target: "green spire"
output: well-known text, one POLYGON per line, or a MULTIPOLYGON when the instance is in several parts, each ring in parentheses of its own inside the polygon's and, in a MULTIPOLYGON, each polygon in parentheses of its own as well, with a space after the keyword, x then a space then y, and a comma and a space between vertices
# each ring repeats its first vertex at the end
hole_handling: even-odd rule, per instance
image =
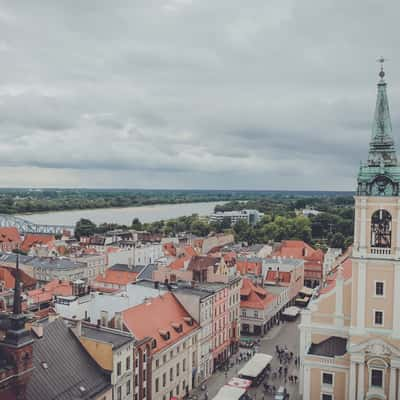
POLYGON ((387 93, 386 89, 387 85, 384 79, 385 75, 383 68, 383 62, 386 61, 382 58, 378 60, 381 64, 381 69, 379 75, 380 79, 377 85, 377 97, 373 123, 372 128, 372 135, 369 147, 368 163, 360 165, 357 182, 357 194, 361 196, 400 196, 400 167, 397 160, 396 152, 394 142, 392 135, 392 128, 387 93))
POLYGON ((378 166, 382 164, 387 165, 397 165, 397 160, 393 137, 392 136, 392 128, 387 93, 386 89, 387 85, 384 79, 385 73, 383 69, 384 58, 378 59, 381 63, 381 69, 379 74, 380 80, 377 85, 377 96, 376 105, 372 130, 372 136, 369 148, 368 166, 378 166))

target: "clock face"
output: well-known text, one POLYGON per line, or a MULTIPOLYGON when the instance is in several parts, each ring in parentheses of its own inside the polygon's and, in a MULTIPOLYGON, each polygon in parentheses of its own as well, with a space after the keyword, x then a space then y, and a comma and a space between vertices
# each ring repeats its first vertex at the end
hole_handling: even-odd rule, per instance
POLYGON ((371 247, 390 248, 391 246, 391 217, 390 213, 385 210, 377 210, 373 215, 371 219, 371 247))
POLYGON ((393 186, 390 180, 384 177, 379 177, 373 182, 372 189, 372 195, 379 196, 392 196, 393 194, 393 186))

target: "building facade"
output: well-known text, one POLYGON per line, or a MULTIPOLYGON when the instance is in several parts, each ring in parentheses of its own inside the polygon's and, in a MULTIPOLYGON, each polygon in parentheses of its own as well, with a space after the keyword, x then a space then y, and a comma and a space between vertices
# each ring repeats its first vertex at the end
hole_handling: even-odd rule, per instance
POLYGON ((239 221, 244 221, 251 225, 255 225, 256 223, 260 221, 264 214, 257 210, 251 209, 244 209, 246 210, 234 211, 228 211, 222 212, 224 211, 214 213, 210 215, 210 222, 219 222, 228 221, 230 225, 235 225, 239 221))
POLYGON ((301 334, 300 343, 302 379, 301 389, 304 400, 315 399, 358 399, 400 399, 400 212, 400 168, 397 158, 391 131, 391 125, 384 73, 382 68, 378 85, 376 107, 367 163, 360 165, 355 200, 355 220, 354 243, 352 257, 337 269, 335 280, 321 291, 319 298, 311 303, 309 310, 304 313, 300 329, 301 334))
POLYGON ((213 305, 215 294, 213 291, 194 287, 180 287, 174 291, 174 295, 196 321, 200 327, 199 339, 197 383, 200 383, 209 378, 213 371, 213 360, 212 356, 213 344, 213 305))

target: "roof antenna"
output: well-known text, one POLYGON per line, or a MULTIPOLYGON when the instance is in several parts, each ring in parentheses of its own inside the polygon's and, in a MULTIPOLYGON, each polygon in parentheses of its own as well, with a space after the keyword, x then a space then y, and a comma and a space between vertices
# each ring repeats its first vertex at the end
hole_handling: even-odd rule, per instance
POLYGON ((377 59, 377 62, 379 62, 381 66, 379 74, 379 76, 381 79, 381 81, 383 81, 385 76, 384 67, 384 62, 389 60, 385 58, 381 56, 381 57, 377 59))

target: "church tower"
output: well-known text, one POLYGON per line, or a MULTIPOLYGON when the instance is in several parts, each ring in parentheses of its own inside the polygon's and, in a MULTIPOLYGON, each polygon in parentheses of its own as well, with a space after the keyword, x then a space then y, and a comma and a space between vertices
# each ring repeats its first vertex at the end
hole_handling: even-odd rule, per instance
POLYGON ((399 377, 400 359, 400 168, 397 158, 393 138, 383 63, 381 58, 381 69, 377 86, 377 98, 367 163, 360 165, 357 182, 357 193, 355 197, 355 225, 352 264, 352 299, 350 333, 348 348, 351 360, 349 398, 354 399, 375 398, 400 399, 400 394, 396 388, 399 377))
POLYGON ((33 368, 32 360, 33 354, 33 341, 31 336, 29 330, 25 329, 26 316, 22 313, 21 300, 21 283, 19 265, 19 255, 17 255, 16 263, 16 267, 13 272, 15 280, 13 306, 13 313, 1 321, 6 324, 6 331, 5 338, 0 343, 0 370, 3 369, 0 373, 0 399, 9 400, 26 400, 26 390, 33 368))
POLYGON ((393 138, 383 63, 382 58, 377 89, 377 98, 367 161, 361 164, 358 174, 355 207, 354 241, 351 256, 342 259, 336 269, 320 288, 318 293, 302 313, 300 328, 300 390, 304 400, 363 400, 367 399, 400 400, 400 170, 393 138))

